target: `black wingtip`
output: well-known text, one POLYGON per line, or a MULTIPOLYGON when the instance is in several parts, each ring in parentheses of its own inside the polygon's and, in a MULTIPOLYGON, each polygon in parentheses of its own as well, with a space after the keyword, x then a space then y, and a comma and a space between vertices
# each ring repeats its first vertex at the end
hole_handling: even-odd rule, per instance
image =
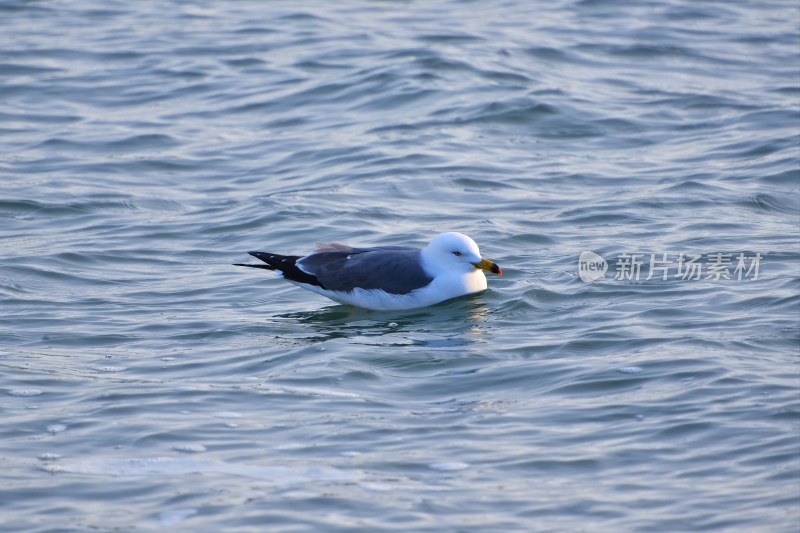
POLYGON ((251 256, 256 258, 267 263, 272 263, 273 254, 268 253, 259 251, 248 251, 247 253, 251 256))
POLYGON ((236 263, 231 265, 236 266, 256 268, 271 270, 275 270, 273 268, 268 265, 260 264, 246 264, 236 263))

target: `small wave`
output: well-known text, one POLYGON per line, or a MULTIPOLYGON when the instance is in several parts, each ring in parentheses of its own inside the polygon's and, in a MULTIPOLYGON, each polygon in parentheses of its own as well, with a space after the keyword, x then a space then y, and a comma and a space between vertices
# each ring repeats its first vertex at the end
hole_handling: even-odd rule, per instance
POLYGON ((744 198, 743 205, 759 211, 772 212, 792 213, 796 214, 800 212, 800 205, 796 196, 783 195, 778 197, 768 193, 760 192, 744 198))
POLYGON ((120 153, 158 150, 170 148, 179 145, 178 141, 169 135, 159 134, 143 134, 110 141, 78 141, 61 138, 49 139, 39 144, 34 148, 64 151, 82 151, 94 153, 101 152, 116 152, 120 153))
POLYGON ((0 112, 0 121, 6 124, 23 123, 62 124, 67 124, 81 121, 82 117, 75 115, 62 115, 57 113, 47 114, 27 113, 23 114, 7 112, 0 112))
POLYGON ((209 459, 198 459, 191 457, 149 457, 147 458, 94 458, 70 462, 66 461, 55 465, 46 465, 49 472, 118 477, 136 477, 169 476, 216 473, 266 481, 282 485, 315 482, 347 482, 358 480, 357 476, 337 468, 326 466, 265 466, 250 464, 227 462, 209 459))
POLYGON ((51 74, 62 71, 62 69, 53 67, 42 67, 38 66, 0 63, 0 76, 32 76, 46 74, 51 74))

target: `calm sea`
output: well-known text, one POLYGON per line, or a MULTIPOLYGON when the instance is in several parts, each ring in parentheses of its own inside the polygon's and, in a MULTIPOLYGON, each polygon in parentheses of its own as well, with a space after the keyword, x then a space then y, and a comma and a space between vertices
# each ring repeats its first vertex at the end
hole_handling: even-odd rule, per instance
POLYGON ((800 522, 800 9, 794 2, 641 0, 328 2, 51 0, 2 0, 0 15, 0 530, 9 532, 158 531, 551 532, 684 531, 797 532, 800 522), (259 271, 234 267, 251 249, 303 255, 318 242, 421 246, 443 230, 467 233, 505 270, 484 293, 413 311, 378 313, 341 306, 259 271))

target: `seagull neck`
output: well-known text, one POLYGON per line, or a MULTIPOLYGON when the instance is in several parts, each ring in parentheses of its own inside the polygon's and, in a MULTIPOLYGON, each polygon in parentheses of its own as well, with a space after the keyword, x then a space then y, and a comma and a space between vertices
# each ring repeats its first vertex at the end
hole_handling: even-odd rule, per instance
POLYGON ((420 263, 424 271, 430 276, 435 277, 436 272, 433 267, 434 263, 429 247, 426 247, 419 250, 420 263))

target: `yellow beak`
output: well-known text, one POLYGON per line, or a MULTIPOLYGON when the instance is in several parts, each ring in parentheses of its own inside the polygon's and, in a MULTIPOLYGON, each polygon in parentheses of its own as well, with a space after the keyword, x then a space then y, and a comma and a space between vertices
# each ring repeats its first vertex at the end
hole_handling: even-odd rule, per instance
POLYGON ((480 262, 476 263, 472 263, 476 268, 491 272, 502 276, 502 270, 497 264, 490 260, 483 257, 480 262))

